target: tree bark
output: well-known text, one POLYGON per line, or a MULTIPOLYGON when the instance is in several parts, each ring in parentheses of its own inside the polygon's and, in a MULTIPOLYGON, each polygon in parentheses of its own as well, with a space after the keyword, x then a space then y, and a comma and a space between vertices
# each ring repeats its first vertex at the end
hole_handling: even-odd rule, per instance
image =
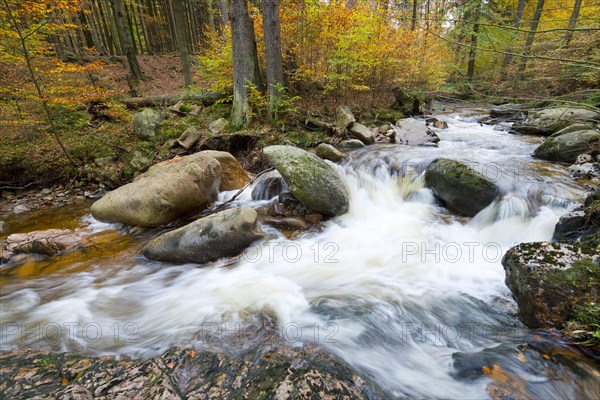
MULTIPOLYGON (((529 33, 528 33, 523 54, 525 56, 529 55, 531 48, 535 38, 536 31, 540 21, 544 6, 545 0, 538 0, 536 8, 532 21, 529 33)), ((522 57, 519 67, 516 79, 518 81, 522 80, 523 75, 525 71, 527 63, 527 57, 522 57)))
MULTIPOLYGON (((582 0, 575 0, 575 2, 571 16, 569 20, 568 28, 570 29, 574 29, 576 25, 578 18, 582 2, 582 0)), ((569 46, 572 39, 573 34, 572 30, 565 32, 565 47, 569 46)))
POLYGON ((481 7, 481 0, 477 0, 476 8, 473 13, 473 28, 471 36, 471 40, 469 52, 469 57, 467 71, 467 78, 470 82, 473 79, 475 66, 476 54, 477 45, 478 39, 479 26, 479 22, 481 7))
POLYGON ((416 28, 417 14, 417 0, 413 0, 412 10, 412 14, 411 29, 413 32, 416 28))
POLYGON ((172 10, 175 24, 174 25, 176 32, 177 41, 182 64, 184 79, 186 87, 193 85, 189 56, 189 42, 185 12, 183 0, 172 0, 172 10))
MULTIPOLYGON (((515 30, 512 36, 511 43, 507 49, 507 53, 513 53, 513 48, 512 44, 515 40, 517 36, 518 31, 517 31, 520 27, 522 17, 526 1, 527 0, 519 0, 518 3, 517 10, 515 14, 514 22, 514 26, 515 30)), ((506 79, 508 73, 508 69, 510 65, 513 57, 509 54, 505 54, 502 65, 501 70, 501 75, 502 79, 506 79)))
POLYGON ((280 21, 279 12, 279 0, 262 0, 263 26, 266 61, 267 90, 269 98, 268 111, 268 119, 272 120, 277 118, 277 111, 281 102, 281 98, 284 85, 282 54, 280 21))
POLYGON ((111 1, 117 32, 119 36, 121 44, 121 48, 127 59, 131 78, 134 83, 138 83, 142 78, 142 73, 135 53, 130 34, 126 26, 128 24, 129 20, 126 15, 122 0, 111 0, 111 1))
POLYGON ((233 58, 233 103, 231 117, 231 123, 234 125, 243 125, 249 122, 251 118, 251 111, 248 99, 248 92, 247 88, 248 82, 260 88, 260 83, 257 52, 253 22, 248 13, 247 0, 231 0, 231 9, 229 14, 231 19, 232 42, 233 58))

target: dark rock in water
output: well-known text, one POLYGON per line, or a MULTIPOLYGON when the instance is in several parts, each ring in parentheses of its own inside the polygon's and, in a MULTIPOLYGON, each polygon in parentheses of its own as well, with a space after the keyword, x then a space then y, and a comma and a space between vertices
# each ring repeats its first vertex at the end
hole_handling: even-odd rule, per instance
POLYGON ((141 252, 147 259, 159 261, 178 263, 205 263, 225 257, 234 257, 240 254, 253 242, 264 237, 264 233, 257 225, 257 214, 254 209, 247 207, 240 207, 219 212, 200 219, 173 231, 163 234, 152 240, 143 247, 141 252))
POLYGON ((426 168, 425 179, 427 186, 431 188, 435 195, 449 208, 467 216, 473 216, 486 207, 500 195, 498 187, 492 182, 468 166, 460 162, 447 159, 437 159, 426 168))
POLYGON ((600 190, 588 195, 583 205, 577 209, 561 217, 555 228, 553 240, 563 242, 573 242, 579 240, 586 241, 591 239, 600 242, 597 233, 600 226, 600 190))
POLYGON ((436 118, 427 118, 426 121, 426 125, 428 126, 430 125, 438 129, 446 129, 448 128, 448 124, 444 121, 442 121, 436 118))
POLYGON ((340 147, 345 148, 354 149, 361 148, 365 147, 364 143, 357 139, 348 139, 350 140, 345 140, 340 143, 340 147))
POLYGON ((505 122, 512 122, 521 121, 525 119, 528 113, 529 112, 518 105, 509 105, 511 104, 490 109, 490 116, 500 121, 505 122))
POLYGON ((259 180, 256 184, 252 191, 251 196, 252 200, 269 200, 278 195, 282 193, 288 189, 287 185, 280 175, 276 176, 265 177, 259 180))
POLYGON ((299 350, 280 346, 252 359, 245 357, 234 357, 219 353, 190 349, 172 348, 157 358, 132 360, 126 359, 117 360, 112 357, 88 357, 78 354, 24 350, 0 354, 0 398, 16 400, 25 399, 95 399, 99 400, 122 399, 302 399, 314 398, 318 393, 318 398, 345 399, 378 399, 387 398, 385 392, 367 377, 359 375, 342 361, 311 346, 306 346, 299 350))
POLYGON ((26 233, 17 233, 10 235, 4 240, 0 249, 0 259, 9 260, 13 255, 20 254, 36 254, 46 256, 52 256, 72 250, 78 247, 84 246, 86 242, 80 233, 66 229, 50 229, 41 231, 34 231, 26 233))
POLYGON ((530 328, 563 328, 570 322, 585 325, 600 324, 600 257, 592 247, 555 243, 524 243, 509 249, 502 261, 506 274, 506 283, 518 304, 520 320, 530 328))

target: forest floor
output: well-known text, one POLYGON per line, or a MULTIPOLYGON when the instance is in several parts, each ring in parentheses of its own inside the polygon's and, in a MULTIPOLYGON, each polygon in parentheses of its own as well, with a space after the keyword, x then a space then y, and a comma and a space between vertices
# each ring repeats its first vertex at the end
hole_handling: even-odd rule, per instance
MULTIPOLYGON (((94 173, 90 173, 90 166, 94 167, 96 159, 110 157, 115 160, 115 169, 120 175, 118 184, 123 184, 133 178, 135 172, 126 167, 136 151, 148 156, 156 162, 176 155, 164 146, 169 140, 176 139, 190 126, 201 130, 203 139, 211 136, 207 129, 210 122, 220 118, 229 118, 230 104, 215 104, 202 108, 198 115, 181 116, 171 112, 165 107, 159 110, 164 118, 157 136, 148 140, 142 140, 133 134, 132 118, 136 110, 129 110, 118 100, 132 97, 127 82, 128 70, 124 58, 112 57, 105 60, 100 73, 96 72, 94 77, 98 84, 111 95, 104 103, 107 107, 102 113, 105 120, 94 120, 86 106, 71 108, 54 108, 53 115, 58 135, 77 165, 72 166, 62 152, 56 140, 45 125, 41 109, 30 113, 38 116, 39 120, 24 124, 12 124, 7 122, 11 118, 0 118, 0 128, 3 138, 0 142, 0 187, 21 187, 27 185, 41 188, 75 181, 94 184, 99 182, 94 173)), ((259 136, 258 146, 290 142, 303 147, 315 146, 322 141, 327 141, 329 135, 325 132, 306 129, 301 122, 307 115, 333 123, 334 108, 340 104, 349 105, 362 122, 374 124, 380 121, 394 121, 403 114, 388 108, 394 103, 392 93, 346 94, 342 96, 329 96, 315 95, 317 88, 299 88, 290 111, 282 120, 270 125, 263 122, 263 116, 257 115, 252 124, 239 131, 230 126, 223 134, 238 133, 259 136)), ((172 56, 140 56, 139 61, 146 78, 136 87, 137 97, 146 97, 182 94, 186 92, 179 59, 174 53, 172 56)), ((196 85, 189 91, 205 91, 210 88, 197 71, 194 77, 196 85)))

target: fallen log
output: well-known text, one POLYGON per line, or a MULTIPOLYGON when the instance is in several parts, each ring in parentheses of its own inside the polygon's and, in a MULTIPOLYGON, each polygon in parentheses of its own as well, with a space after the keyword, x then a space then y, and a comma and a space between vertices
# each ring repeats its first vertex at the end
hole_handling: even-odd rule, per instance
POLYGON ((124 99, 120 101, 130 109, 135 109, 145 107, 164 107, 171 106, 181 101, 199 101, 205 106, 211 105, 220 100, 226 99, 227 95, 222 93, 212 92, 205 92, 201 93, 193 93, 181 95, 168 95, 154 96, 135 98, 124 99))

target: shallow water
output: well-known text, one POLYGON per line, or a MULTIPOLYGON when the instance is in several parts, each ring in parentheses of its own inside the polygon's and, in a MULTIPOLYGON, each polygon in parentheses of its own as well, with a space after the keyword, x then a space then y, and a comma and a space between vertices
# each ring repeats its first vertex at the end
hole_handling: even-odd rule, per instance
MULTIPOLYGON (((441 116, 451 127, 437 132, 442 139, 438 148, 376 145, 350 153, 349 161, 339 168, 351 194, 350 212, 326 223, 322 231, 302 234, 291 240, 267 226, 268 240, 253 245, 235 265, 221 269, 219 261, 203 269, 191 264, 175 266, 146 260, 138 254, 139 247, 158 232, 97 223, 83 210, 63 210, 68 225, 88 228, 95 245, 83 252, 28 263, 1 274, 1 349, 31 347, 105 354, 156 355, 173 345, 222 348, 234 352, 260 351, 273 335, 291 344, 315 341, 376 380, 394 397, 476 399, 489 397, 485 388, 491 381, 508 382, 533 398, 600 398, 598 365, 589 356, 552 336, 527 330, 514 316, 516 307, 505 284, 501 257, 512 246, 521 242, 550 240, 557 220, 582 200, 583 188, 569 177, 564 167, 534 160, 530 156, 541 138, 516 136, 477 124, 473 118, 452 114, 441 116), (440 156, 464 161, 497 182, 505 195, 472 219, 455 216, 437 204, 430 190, 424 188, 421 173, 430 161, 440 156)), ((47 228, 62 217, 54 215, 49 223, 20 225, 21 231, 47 228)), ((251 187, 231 205, 265 205, 250 199, 251 187)), ((221 201, 234 193, 221 193, 221 201)))

